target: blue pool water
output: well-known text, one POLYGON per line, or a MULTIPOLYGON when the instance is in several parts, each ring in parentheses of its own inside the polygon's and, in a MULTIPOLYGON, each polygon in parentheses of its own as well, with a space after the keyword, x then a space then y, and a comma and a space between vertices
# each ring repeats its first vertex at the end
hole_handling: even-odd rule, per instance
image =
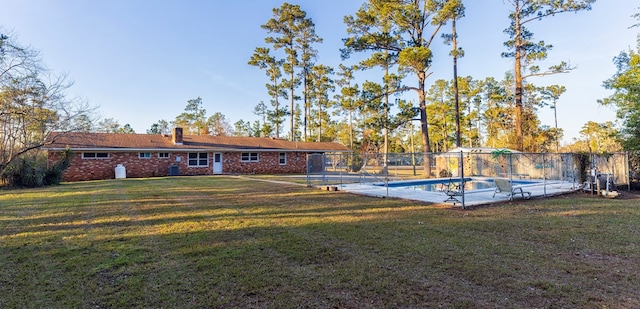
MULTIPOLYGON (((437 179, 431 179, 415 181, 410 181, 392 182, 388 183, 388 187, 393 188, 402 188, 426 191, 442 191, 448 187, 458 186, 460 182, 459 178, 446 179, 441 178, 437 179)), ((495 188, 493 179, 481 179, 465 178, 465 185, 464 190, 467 191, 495 188)), ((512 185, 523 185, 536 183, 536 181, 520 180, 514 180, 512 185)), ((376 186, 385 186, 385 183, 377 183, 376 186)))

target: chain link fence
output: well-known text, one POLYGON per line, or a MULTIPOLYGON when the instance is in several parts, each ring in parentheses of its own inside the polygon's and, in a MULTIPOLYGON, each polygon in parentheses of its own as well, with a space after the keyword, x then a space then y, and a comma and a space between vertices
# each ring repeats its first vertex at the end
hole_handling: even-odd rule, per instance
POLYGON ((461 177, 463 172, 465 177, 479 177, 542 180, 555 180, 575 183, 577 185, 583 185, 587 182, 593 182, 600 175, 605 175, 613 181, 616 186, 629 186, 629 161, 627 153, 616 153, 604 155, 573 153, 524 153, 512 151, 476 151, 472 149, 465 151, 455 151, 443 153, 390 153, 386 154, 370 153, 361 154, 351 153, 310 154, 307 161, 307 186, 338 185, 350 183, 380 183, 384 182, 416 179, 461 177))

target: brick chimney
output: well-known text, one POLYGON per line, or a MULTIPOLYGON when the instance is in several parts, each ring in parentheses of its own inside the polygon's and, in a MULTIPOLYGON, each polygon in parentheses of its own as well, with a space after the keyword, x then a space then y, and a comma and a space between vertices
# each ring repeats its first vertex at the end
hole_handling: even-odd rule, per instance
POLYGON ((173 128, 172 133, 172 142, 176 145, 182 145, 183 143, 183 129, 179 127, 175 127, 177 128, 173 128))

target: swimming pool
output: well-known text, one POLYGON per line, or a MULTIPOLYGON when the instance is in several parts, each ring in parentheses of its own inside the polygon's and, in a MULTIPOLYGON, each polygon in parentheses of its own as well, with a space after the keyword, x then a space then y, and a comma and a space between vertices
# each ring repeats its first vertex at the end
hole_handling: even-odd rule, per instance
MULTIPOLYGON (((386 185, 390 188, 400 188, 424 191, 442 191, 451 186, 458 186, 460 182, 460 178, 439 178, 437 179, 431 179, 407 181, 390 182, 386 185)), ((493 179, 487 178, 464 178, 464 190, 469 191, 496 188, 493 179)), ((540 183, 538 181, 522 180, 513 180, 513 185, 523 186, 523 185, 540 183)), ((376 183, 373 185, 384 187, 385 183, 376 183)))

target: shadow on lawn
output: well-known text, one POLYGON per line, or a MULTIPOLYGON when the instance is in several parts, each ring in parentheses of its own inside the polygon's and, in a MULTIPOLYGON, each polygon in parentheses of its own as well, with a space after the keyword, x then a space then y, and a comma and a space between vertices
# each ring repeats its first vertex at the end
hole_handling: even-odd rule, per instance
MULTIPOLYGON (((51 194, 47 204, 28 203, 0 214, 4 228, 0 235, 2 243, 0 279, 0 307, 279 307, 463 307, 638 307, 636 295, 640 282, 640 259, 636 245, 640 238, 633 228, 640 212, 634 205, 615 202, 607 205, 578 197, 569 197, 560 204, 546 199, 458 212, 401 200, 379 199, 298 187, 278 187, 246 181, 217 178, 184 178, 158 181, 142 180, 89 184, 93 193, 73 195, 75 202, 51 194), (29 210, 21 214, 15 212, 26 204, 29 210)), ((62 186, 63 190, 82 190, 82 184, 62 186)))

